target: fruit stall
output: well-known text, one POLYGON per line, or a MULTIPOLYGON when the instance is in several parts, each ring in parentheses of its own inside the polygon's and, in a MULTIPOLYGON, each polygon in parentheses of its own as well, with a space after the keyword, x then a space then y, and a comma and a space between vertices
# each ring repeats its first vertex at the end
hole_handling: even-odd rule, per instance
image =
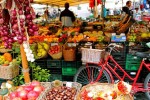
POLYGON ((150 41, 150 23, 146 21, 141 21, 137 23, 130 27, 130 31, 128 35, 120 34, 114 34, 115 30, 110 26, 115 26, 119 24, 119 16, 108 16, 107 20, 111 20, 111 22, 107 21, 102 22, 82 22, 73 27, 61 27, 61 24, 57 25, 54 23, 34 23, 35 13, 31 5, 33 2, 33 0, 0 0, 0 66, 0 100, 119 100, 122 98, 129 100, 133 100, 131 93, 131 87, 128 83, 121 81, 117 83, 113 84, 98 83, 90 84, 82 87, 82 84, 73 81, 73 77, 77 72, 80 67, 84 64, 82 63, 81 48, 88 48, 92 47, 98 49, 105 49, 111 43, 116 43, 124 47, 118 52, 113 52, 112 54, 119 64, 123 65, 124 69, 130 72, 136 72, 142 58, 137 59, 135 56, 128 54, 133 47, 137 46, 143 48, 142 50, 147 49, 145 43, 150 41), (135 62, 131 62, 131 58, 133 58, 135 62), (95 88, 97 90, 95 93, 95 88), (107 89, 109 91, 104 91, 107 89))

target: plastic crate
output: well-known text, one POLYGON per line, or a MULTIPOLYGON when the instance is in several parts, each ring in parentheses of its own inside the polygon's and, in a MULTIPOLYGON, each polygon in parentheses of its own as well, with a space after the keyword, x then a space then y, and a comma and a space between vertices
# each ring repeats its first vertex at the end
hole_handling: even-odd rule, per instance
POLYGON ((142 58, 129 54, 127 54, 126 63, 125 69, 127 70, 134 71, 138 70, 139 67, 142 60, 142 58))
POLYGON ((48 68, 49 71, 50 69, 50 74, 62 74, 62 68, 48 68))
POLYGON ((63 67, 62 70, 62 75, 71 76, 75 75, 77 71, 77 68, 75 67, 63 67))
POLYGON ((76 67, 76 61, 62 61, 62 67, 76 67))
POLYGON ((50 83, 52 81, 58 80, 62 81, 62 75, 60 74, 51 74, 49 78, 50 83))
POLYGON ((47 60, 47 68, 61 68, 62 65, 60 60, 47 60))
POLYGON ((37 60, 34 62, 42 68, 47 68, 47 61, 45 60, 37 60))

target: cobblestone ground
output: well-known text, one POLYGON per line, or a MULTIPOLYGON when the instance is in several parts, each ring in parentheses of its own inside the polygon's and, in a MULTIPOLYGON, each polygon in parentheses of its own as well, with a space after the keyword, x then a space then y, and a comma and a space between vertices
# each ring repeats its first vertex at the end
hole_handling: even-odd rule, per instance
POLYGON ((136 93, 134 97, 134 100, 148 100, 145 95, 144 93, 136 93))

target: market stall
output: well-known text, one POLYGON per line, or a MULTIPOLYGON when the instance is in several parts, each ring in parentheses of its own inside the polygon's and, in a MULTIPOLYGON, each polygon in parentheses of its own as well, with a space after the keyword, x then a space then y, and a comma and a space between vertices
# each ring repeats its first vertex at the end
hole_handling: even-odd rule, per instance
MULTIPOLYGON (((133 100, 133 95, 131 91, 135 93, 139 91, 145 92, 149 98, 147 88, 148 81, 143 82, 143 80, 147 80, 150 78, 146 75, 150 72, 147 70, 140 70, 144 77, 140 76, 138 81, 143 85, 136 85, 138 84, 130 85, 126 82, 133 79, 129 77, 135 77, 138 70, 141 61, 143 65, 149 64, 149 56, 142 55, 141 57, 132 54, 133 49, 141 52, 149 52, 149 48, 148 48, 150 40, 150 23, 146 20, 136 22, 132 22, 129 17, 122 20, 119 19, 121 15, 114 16, 110 15, 105 18, 95 19, 89 22, 79 19, 75 21, 74 26, 68 27, 62 27, 61 23, 60 21, 42 22, 35 22, 35 13, 30 3, 38 3, 49 4, 62 7, 67 0, 62 1, 58 0, 50 1, 46 0, 42 1, 36 0, 34 2, 31 0, 0 0, 0 38, 1 42, 0 47, 0 79, 0 100, 55 100, 75 100, 120 100, 122 99, 133 100), (115 81, 118 77, 115 73, 111 78, 110 72, 117 72, 119 76, 119 80, 118 82, 112 81, 109 82, 98 80, 99 74, 102 67, 98 67, 98 72, 91 69, 86 69, 87 68, 94 68, 96 67, 87 66, 88 64, 87 60, 93 64, 97 63, 101 64, 110 59, 105 57, 111 53, 114 60, 107 61, 112 67, 110 71, 105 68, 104 75, 110 75, 105 78, 109 78, 115 81), (118 46, 110 50, 110 52, 106 52, 109 47, 112 43, 118 46), (129 34, 123 34, 129 27, 130 29, 129 34), (137 89, 135 85, 143 87, 137 89), (84 52, 83 48, 90 52, 84 52), (80 74, 85 68, 86 71, 80 74), (94 53, 90 51, 92 49, 94 53), (115 59, 116 63, 113 63, 115 59), (121 65, 121 67, 117 66, 121 65)), ((82 3, 88 3, 88 0, 74 1, 69 0, 70 6, 78 5, 82 3)), ((95 1, 90 0, 90 6, 95 7, 92 3, 100 4, 105 2, 98 0, 95 1)))

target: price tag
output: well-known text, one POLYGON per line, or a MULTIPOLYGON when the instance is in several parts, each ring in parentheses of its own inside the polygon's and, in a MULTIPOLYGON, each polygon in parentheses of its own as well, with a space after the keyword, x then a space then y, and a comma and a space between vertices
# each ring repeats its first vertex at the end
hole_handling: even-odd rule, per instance
POLYGON ((66 85, 66 87, 70 87, 71 89, 72 85, 72 82, 67 82, 66 85))
POLYGON ((52 46, 58 45, 58 43, 51 43, 51 47, 52 46))

